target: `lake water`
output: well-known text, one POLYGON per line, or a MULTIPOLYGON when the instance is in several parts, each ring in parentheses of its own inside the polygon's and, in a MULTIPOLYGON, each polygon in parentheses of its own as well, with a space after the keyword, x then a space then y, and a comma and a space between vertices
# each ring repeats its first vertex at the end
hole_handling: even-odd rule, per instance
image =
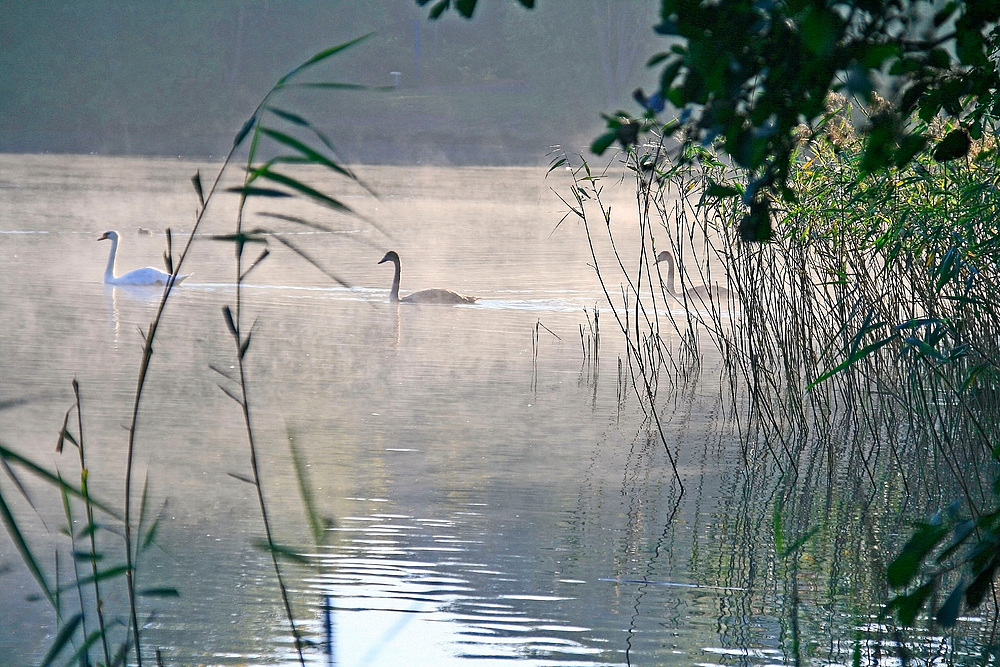
MULTIPOLYGON (((727 665, 824 664, 892 664, 890 649, 871 648, 885 616, 876 602, 888 549, 866 529, 842 535, 827 526, 822 547, 793 563, 777 555, 770 529, 785 479, 771 467, 751 468, 733 422, 733 399, 721 388, 721 359, 706 346, 700 374, 659 387, 662 439, 618 374, 626 349, 594 272, 586 236, 553 192, 568 181, 543 169, 369 168, 359 170, 379 198, 344 187, 344 200, 365 218, 339 217, 301 202, 278 202, 261 209, 322 222, 330 231, 308 230, 253 211, 246 224, 272 228, 350 286, 343 286, 271 238, 271 255, 250 275, 244 294, 244 326, 255 325, 247 360, 250 407, 264 491, 277 541, 308 555, 307 563, 282 562, 309 665, 399 665, 727 665), (392 265, 376 263, 391 248, 402 256, 402 292, 444 286, 481 298, 476 306, 394 306, 387 303, 392 265), (316 544, 303 506, 302 479, 311 487, 310 503, 329 523, 316 544), (595 311, 599 313, 599 363, 584 353, 595 311), (682 493, 663 442, 677 459, 682 493)), ((56 438, 79 381, 91 491, 121 509, 127 433, 141 352, 141 334, 155 311, 157 295, 102 285, 109 245, 96 239, 109 228, 122 233, 118 270, 162 264, 165 228, 173 228, 175 248, 187 241, 198 204, 189 179, 198 168, 206 182, 219 166, 178 160, 0 155, 0 443, 77 482, 80 466, 74 448, 56 454, 56 438)), ((264 534, 251 475, 246 432, 239 406, 223 392, 236 362, 221 308, 234 300, 233 246, 209 237, 233 231, 236 197, 224 194, 213 205, 183 270, 194 274, 172 295, 160 331, 136 434, 136 499, 147 479, 149 515, 162 515, 155 543, 138 562, 139 587, 175 586, 181 597, 143 600, 140 607, 148 662, 158 647, 167 665, 289 665, 297 663, 269 555, 258 546, 264 534)), ((0 540, 0 665, 37 664, 55 634, 55 620, 6 532, 0 540)), ((71 567, 60 494, 19 468, 32 507, 7 476, 0 488, 52 582, 70 580, 71 567)), ((634 201, 614 193, 615 227, 627 255, 634 201)), ((108 564, 121 562, 120 526, 101 533, 108 564)), ((120 579, 106 584, 110 617, 125 619, 120 579)), ((803 515, 855 511, 850 491, 803 515)), ((945 640, 929 637, 935 651, 959 651, 945 640)))

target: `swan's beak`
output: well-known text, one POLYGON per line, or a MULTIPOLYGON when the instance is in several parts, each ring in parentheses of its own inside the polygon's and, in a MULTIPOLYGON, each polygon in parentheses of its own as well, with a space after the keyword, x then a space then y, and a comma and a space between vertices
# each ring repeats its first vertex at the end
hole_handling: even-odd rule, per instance
POLYGON ((379 264, 389 261, 389 255, 387 254, 377 263, 379 264))
POLYGON ((108 234, 106 233, 105 233, 97 240, 105 240, 109 238, 108 234))

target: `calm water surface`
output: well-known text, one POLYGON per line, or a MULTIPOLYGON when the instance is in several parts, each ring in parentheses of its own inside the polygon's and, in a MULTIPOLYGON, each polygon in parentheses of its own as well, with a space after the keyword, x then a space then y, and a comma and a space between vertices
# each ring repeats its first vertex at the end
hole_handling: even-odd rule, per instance
MULTIPOLYGON (((369 220, 346 219, 293 201, 273 210, 325 223, 332 232, 307 231, 254 212, 247 223, 286 230, 288 239, 351 287, 338 284, 280 244, 249 279, 244 316, 255 325, 248 360, 251 409, 265 492, 279 542, 309 554, 308 565, 285 563, 296 617, 308 639, 307 660, 315 665, 654 665, 779 664, 790 662, 787 591, 776 583, 773 550, 757 543, 773 507, 772 491, 751 489, 718 387, 719 361, 706 353, 701 382, 676 387, 660 418, 685 486, 681 495, 661 440, 618 380, 621 338, 594 275, 584 230, 569 220, 556 227, 565 209, 549 188, 566 185, 541 169, 367 168, 361 172, 381 198, 345 189, 344 200, 369 220), (395 307, 386 302, 392 267, 375 263, 390 248, 403 256, 402 291, 446 286, 482 299, 471 307, 395 307), (329 523, 317 544, 310 531, 292 451, 303 461, 312 505, 329 523), (580 338, 596 308, 600 311, 600 364, 585 358, 580 338)), ((78 480, 76 452, 55 453, 56 436, 73 399, 71 380, 81 383, 85 443, 94 494, 121 508, 125 446, 144 328, 154 312, 157 295, 103 286, 101 278, 110 246, 95 241, 108 228, 121 232, 120 270, 161 263, 166 226, 184 243, 193 224, 196 202, 188 179, 199 168, 207 182, 218 166, 172 160, 0 155, 0 443, 78 480)), ((233 346, 220 310, 234 301, 232 247, 208 237, 233 230, 233 198, 217 201, 184 269, 194 273, 173 296, 159 337, 137 434, 137 492, 148 478, 148 512, 163 515, 155 544, 139 561, 140 586, 176 586, 181 598, 144 600, 145 641, 173 665, 268 665, 296 663, 269 558, 257 545, 264 535, 250 476, 246 434, 238 406, 220 388, 233 366, 233 346)), ((53 635, 54 617, 5 533, 0 548, 0 664, 37 663, 53 635)), ((810 629, 806 650, 821 663, 850 662, 851 640, 868 610, 847 610, 825 595, 826 582, 806 580, 799 591, 810 629)), ((61 548, 60 581, 70 578, 59 494, 22 473, 36 512, 5 478, 0 486, 55 581, 55 551, 61 548)), ((109 562, 120 562, 121 542, 105 535, 109 562)), ((121 593, 108 584, 116 618, 124 618, 121 593)))

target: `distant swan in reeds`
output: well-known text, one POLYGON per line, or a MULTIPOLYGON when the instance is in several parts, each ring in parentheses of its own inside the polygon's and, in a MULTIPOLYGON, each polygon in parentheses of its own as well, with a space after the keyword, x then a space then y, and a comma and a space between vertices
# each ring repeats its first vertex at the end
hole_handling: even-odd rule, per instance
MULTIPOLYGON (((115 231, 107 231, 97 240, 111 240, 112 244, 109 257, 104 276, 104 283, 112 285, 162 285, 167 283, 170 278, 170 274, 152 267, 146 267, 133 270, 117 277, 114 272, 119 241, 119 234, 115 231)), ((177 276, 176 282, 180 282, 191 274, 177 276)))
POLYGON ((447 289, 427 289, 418 291, 401 298, 399 296, 399 289, 401 272, 400 259, 396 251, 390 251, 377 263, 392 262, 394 266, 394 277, 390 292, 390 303, 453 304, 471 304, 476 302, 478 298, 462 295, 447 289))
POLYGON ((685 296, 701 300, 714 298, 725 299, 729 296, 729 289, 716 285, 698 285, 685 289, 682 294, 677 292, 675 286, 675 264, 673 255, 670 251, 664 250, 657 255, 656 260, 657 264, 665 262, 667 266, 666 275, 666 288, 669 294, 679 299, 685 296))

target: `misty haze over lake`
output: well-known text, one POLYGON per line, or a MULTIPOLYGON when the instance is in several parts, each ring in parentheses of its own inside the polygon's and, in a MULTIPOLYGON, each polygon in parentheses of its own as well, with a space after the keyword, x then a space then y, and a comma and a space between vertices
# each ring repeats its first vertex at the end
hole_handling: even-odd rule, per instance
MULTIPOLYGON (((742 208, 701 196, 727 167, 698 146, 692 171, 674 170, 661 144, 595 157, 587 147, 605 128, 600 113, 638 109, 631 92, 660 83, 644 61, 659 49, 657 0, 539 0, 530 12, 516 0, 481 0, 471 22, 450 12, 434 23, 414 0, 218 0, 199 2, 20 2, 0 6, 0 464, 0 565, 0 667, 40 663, 67 626, 74 632, 54 664, 89 650, 89 664, 115 663, 95 638, 100 608, 119 648, 141 636, 143 662, 171 665, 422 667, 701 665, 887 665, 898 641, 887 610, 885 570, 911 519, 956 496, 963 471, 981 465, 985 451, 939 467, 895 399, 871 378, 839 374, 849 391, 809 384, 838 359, 823 307, 849 308, 869 256, 832 243, 826 254, 736 241, 742 208), (152 338, 163 285, 108 284, 105 271, 114 256, 120 274, 147 266, 190 274, 170 295, 152 338), (446 306, 399 304, 390 297, 396 274, 401 294, 448 288, 477 299, 446 306), (305 71, 272 97, 272 85, 316 53, 370 33, 369 38, 305 71), (131 620, 123 553, 134 554, 140 594, 131 620), (81 484, 106 506, 91 524, 81 484), (125 525, 143 537, 125 552, 125 525)), ((957 664, 978 665, 989 625, 976 616, 952 636, 923 635, 911 644, 927 665, 947 652, 957 664)))

